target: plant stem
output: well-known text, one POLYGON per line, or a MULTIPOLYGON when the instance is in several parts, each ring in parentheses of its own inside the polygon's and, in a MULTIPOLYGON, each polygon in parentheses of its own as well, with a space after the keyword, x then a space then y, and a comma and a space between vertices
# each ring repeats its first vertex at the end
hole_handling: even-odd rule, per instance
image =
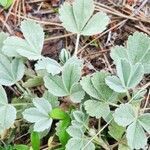
POLYGON ((107 123, 107 124, 102 127, 89 141, 88 142, 82 149, 83 150, 85 150, 87 147, 95 138, 96 137, 109 125, 112 120, 112 119, 108 122, 107 123))
POLYGON ((21 92, 24 93, 26 92, 24 88, 23 90, 23 87, 18 83, 16 83, 16 85, 21 92))
POLYGON ((33 103, 14 103, 11 105, 16 106, 25 106, 33 103))
POLYGON ((130 94, 128 90, 126 90, 127 97, 130 102, 131 98, 130 94))
POLYGON ((77 56, 79 43, 80 38, 80 34, 77 34, 76 44, 75 47, 74 56, 77 56))

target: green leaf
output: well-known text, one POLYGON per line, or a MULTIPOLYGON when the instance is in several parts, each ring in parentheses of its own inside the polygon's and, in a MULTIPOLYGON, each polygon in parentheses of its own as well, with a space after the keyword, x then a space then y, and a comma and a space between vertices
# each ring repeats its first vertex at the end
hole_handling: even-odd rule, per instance
POLYGON ((50 114, 51 118, 61 120, 57 125, 56 131, 57 133, 57 137, 58 135, 60 142, 63 144, 61 145, 66 145, 67 142, 69 138, 68 132, 67 134, 66 130, 70 124, 71 120, 69 115, 65 112, 59 108, 56 108, 52 110, 50 114))
POLYGON ((71 92, 70 97, 71 101, 75 103, 80 103, 83 98, 84 98, 85 94, 85 93, 82 88, 80 84, 75 84, 71 87, 70 94, 71 92))
POLYGON ((23 61, 19 59, 16 59, 16 58, 10 61, 8 58, 3 55, 0 54, 0 69, 1 67, 0 72, 0 84, 7 86, 10 86, 14 84, 18 81, 21 80, 24 74, 25 69, 24 66, 23 61))
POLYGON ((76 138, 82 138, 84 135, 84 133, 81 128, 80 128, 73 126, 69 126, 67 129, 67 131, 71 137, 76 138))
POLYGON ((38 132, 34 132, 34 130, 31 134, 31 139, 32 149, 35 150, 40 150, 40 136, 38 132))
POLYGON ((3 42, 5 41, 8 36, 8 34, 3 32, 0 32, 0 53, 2 53, 3 42))
POLYGON ((72 5, 67 2, 64 3, 59 10, 60 18, 61 22, 62 20, 63 25, 66 29, 67 30, 71 32, 83 35, 92 35, 100 33, 105 30, 109 22, 109 17, 104 13, 98 13, 93 16, 92 15, 94 11, 94 4, 93 0, 76 0, 72 5), (94 29, 93 27, 94 24, 94 29))
POLYGON ((49 115, 52 109, 51 105, 48 101, 43 98, 35 98, 34 100, 33 98, 33 103, 35 107, 33 107, 26 109, 23 113, 23 118, 32 123, 36 123, 34 125, 34 131, 41 132, 47 129, 50 129, 52 122, 52 120, 49 115))
POLYGON ((76 23, 76 21, 75 21, 73 12, 72 7, 69 3, 65 2, 60 8, 59 10, 59 14, 60 16, 59 17, 62 22, 63 27, 67 29, 65 30, 67 30, 74 33, 78 33, 78 29, 76 23))
POLYGON ((27 150, 31 149, 27 146, 22 144, 18 144, 13 147, 15 150, 27 150))
POLYGON ((141 64, 131 65, 125 60, 121 60, 121 61, 117 63, 117 72, 118 76, 120 79, 122 83, 122 84, 124 87, 129 89, 130 88, 134 88, 142 79, 144 74, 144 70, 141 64))
POLYGON ((138 119, 139 122, 146 131, 150 134, 150 114, 148 113, 144 113, 146 114, 141 115, 138 119))
POLYGON ((117 100, 117 98, 118 94, 116 93, 107 86, 105 82, 105 78, 110 74, 103 72, 97 72, 96 74, 95 72, 91 78, 92 83, 94 87, 97 91, 99 95, 99 99, 105 102, 109 101, 113 101, 112 102, 117 100))
POLYGON ((46 70, 47 72, 52 74, 53 75, 59 74, 60 73, 62 69, 59 63, 56 63, 58 62, 52 59, 47 57, 43 57, 42 59, 38 61, 35 65, 35 70, 46 70))
POLYGON ((123 144, 119 144, 118 149, 119 150, 131 150, 128 146, 128 145, 123 144))
POLYGON ((39 76, 35 76, 29 79, 25 82, 23 83, 23 87, 30 88, 31 88, 43 85, 44 83, 43 78, 39 76))
POLYGON ((1 5, 6 9, 10 7, 13 2, 13 0, 0 0, 0 5, 1 5))
POLYGON ((74 120, 71 121, 72 126, 75 127, 81 128, 83 132, 84 131, 85 133, 86 128, 84 127, 89 125, 88 124, 89 119, 88 115, 81 111, 76 110, 76 111, 73 112, 73 116, 74 120))
POLYGON ((61 77, 57 76, 58 75, 53 76, 51 75, 47 75, 49 76, 45 76, 44 79, 44 84, 46 88, 47 88, 49 92, 56 96, 61 96, 59 97, 63 96, 67 96, 68 94, 68 93, 65 88, 62 80, 61 77))
POLYGON ((107 76, 105 80, 106 84, 113 90, 119 93, 123 93, 127 91, 126 90, 122 85, 121 80, 116 76, 107 76))
POLYGON ((127 136, 128 145, 129 145, 131 149, 138 149, 143 148, 143 150, 146 145, 147 143, 147 138, 144 131, 142 127, 139 123, 138 121, 134 121, 127 129, 127 133, 126 138, 127 136))
POLYGON ((135 119, 135 113, 131 104, 122 104, 119 106, 120 107, 116 109, 114 114, 113 115, 115 122, 119 125, 125 127, 132 123, 135 119))
POLYGON ((5 91, 3 87, 0 85, 0 105, 4 105, 8 103, 7 96, 5 91))
POLYGON ((120 126, 116 123, 114 121, 109 125, 108 129, 109 127, 109 132, 108 132, 114 139, 118 141, 122 140, 123 135, 125 131, 125 128, 121 126, 120 126))
POLYGON ((88 115, 87 115, 81 111, 76 110, 76 111, 73 112, 73 116, 76 121, 82 124, 86 124, 86 123, 88 119, 88 115))
POLYGON ((119 78, 115 77, 116 76, 108 77, 107 76, 106 81, 107 85, 115 91, 120 92, 124 92, 128 90, 129 89, 135 88, 140 81, 142 80, 144 73, 144 69, 142 65, 137 63, 138 64, 133 65, 128 62, 124 59, 124 61, 122 58, 121 60, 117 62, 117 74, 119 78))
POLYGON ((109 18, 106 13, 102 12, 98 12, 100 13, 95 14, 89 21, 81 33, 83 35, 84 35, 88 36, 97 34, 103 32, 106 28, 109 23, 109 18))
POLYGON ((21 55, 21 56, 26 57, 31 60, 34 60, 41 59, 41 54, 43 46, 44 40, 44 33, 42 27, 38 24, 37 24, 33 21, 24 21, 22 22, 21 23, 21 31, 22 31, 25 38, 25 40, 22 39, 17 37, 10 37, 5 40, 3 50, 4 54, 5 54, 11 57, 17 57, 21 55))
POLYGON ((83 79, 80 81, 80 83, 84 91, 91 96, 96 99, 99 99, 100 98, 99 95, 98 91, 95 89, 93 84, 92 83, 91 78, 89 75, 81 78, 83 79))
POLYGON ((110 113, 110 109, 108 104, 107 103, 99 102, 101 101, 91 100, 87 100, 84 104, 86 112, 91 116, 94 117, 99 118, 103 117, 104 118, 110 113))
MULTIPOLYGON (((69 149, 74 150, 79 150, 83 149, 85 145, 89 142, 89 140, 85 138, 71 138, 68 142, 66 146, 66 150, 71 150, 69 149)), ((91 141, 86 148, 86 150, 95 150, 95 146, 91 141)))
POLYGON ((117 99, 117 93, 116 93, 107 86, 105 82, 105 78, 110 74, 103 72, 97 72, 93 74, 92 77, 88 76, 82 78, 81 82, 80 82, 82 87, 87 93, 88 94, 94 98, 105 102, 108 101, 116 101, 117 99))
POLYGON ((81 70, 83 66, 82 61, 81 61, 78 59, 74 57, 73 57, 69 59, 65 64, 62 71, 62 77, 63 83, 67 91, 70 92, 71 88, 74 84, 78 82, 81 77, 81 70))
POLYGON ((12 106, 9 104, 4 105, 0 106, 0 115, 1 113, 0 122, 0 133, 2 133, 5 129, 9 129, 13 124, 16 118, 16 109, 12 106))
POLYGON ((126 47, 118 46, 114 47, 111 53, 111 56, 115 62, 116 63, 121 59, 126 59, 132 64, 141 63, 144 67, 144 72, 146 73, 150 73, 150 39, 146 34, 138 32, 135 32, 133 35, 129 36, 126 47))
POLYGON ((59 58, 59 59, 63 65, 65 63, 71 58, 71 55, 69 51, 63 48, 60 53, 59 58))
POLYGON ((64 121, 59 121, 56 125, 56 135, 58 136, 60 143, 64 146, 65 146, 70 137, 66 130, 70 124, 70 120, 62 120, 64 121))
POLYGON ((9 129, 13 124, 16 118, 16 111, 15 107, 10 104, 8 104, 8 101, 6 93, 3 87, 1 85, 0 88, 0 115, 1 113, 0 122, 0 135, 5 129, 9 129))
POLYGON ((47 91, 45 91, 43 97, 44 98, 49 101, 50 105, 51 103, 52 108, 55 108, 59 106, 59 104, 58 97, 54 96, 54 95, 47 91))

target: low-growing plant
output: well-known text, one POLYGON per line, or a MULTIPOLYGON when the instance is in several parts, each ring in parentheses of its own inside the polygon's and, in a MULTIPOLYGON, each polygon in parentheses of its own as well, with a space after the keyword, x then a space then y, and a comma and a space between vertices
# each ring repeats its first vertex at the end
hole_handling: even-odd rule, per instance
MULTIPOLYGON (((145 33, 136 32, 130 35, 125 46, 115 46, 111 51, 111 56, 116 67, 116 73, 111 75, 109 72, 102 70, 89 75, 83 76, 82 71, 84 67, 84 60, 77 58, 80 36, 89 36, 100 33, 106 29, 110 19, 105 13, 101 12, 94 14, 94 4, 93 0, 76 0, 71 4, 65 2, 59 10, 60 18, 65 29, 70 32, 77 34, 77 40, 74 53, 72 56, 66 49, 62 49, 59 57, 59 61, 41 55, 44 42, 44 32, 42 27, 34 21, 25 20, 21 22, 21 31, 25 39, 14 36, 10 36, 2 31, 0 34, 0 119, 0 130, 1 140, 5 139, 5 135, 10 131, 17 127, 17 121, 20 119, 32 124, 29 130, 31 134, 31 144, 27 145, 13 145, 11 149, 22 150, 26 150, 32 148, 34 150, 40 149, 40 140, 48 134, 49 138, 48 143, 49 149, 70 150, 93 150, 102 148, 108 150, 118 147, 119 150, 145 149, 147 144, 148 134, 150 134, 150 114, 147 107, 147 102, 141 108, 141 103, 145 99, 144 95, 146 94, 150 84, 149 82, 143 86, 138 86, 145 74, 150 74, 150 38, 145 33), (5 90, 3 86, 11 86, 18 89, 21 95, 16 102, 13 98, 9 103, 5 90), (38 86, 45 86, 43 94, 40 98, 32 89, 38 86), (34 71, 27 67, 27 62, 31 60, 35 62, 34 71), (60 108, 60 103, 65 99, 69 105, 67 109, 60 108), (91 117, 98 121, 98 127, 90 126, 91 117), (109 140, 114 141, 116 144, 111 144, 109 140), (53 128, 55 126, 55 132, 53 128)), ((150 99, 148 97, 146 101, 150 99)))
POLYGON ((12 5, 13 1, 14 0, 0 0, 0 5, 4 7, 4 9, 7 9, 12 5))

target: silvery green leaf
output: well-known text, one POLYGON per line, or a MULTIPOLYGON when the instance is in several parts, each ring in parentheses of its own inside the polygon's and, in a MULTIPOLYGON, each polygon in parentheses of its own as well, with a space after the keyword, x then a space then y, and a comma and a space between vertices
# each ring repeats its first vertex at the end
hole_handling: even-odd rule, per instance
POLYGON ((128 145, 123 144, 119 144, 118 149, 119 150, 131 150, 128 145))
POLYGON ((64 64, 65 63, 69 60, 67 59, 70 59, 71 55, 70 52, 63 48, 60 53, 59 58, 60 61, 62 61, 60 62, 64 64))
POLYGON ((72 5, 67 2, 63 4, 59 10, 60 17, 60 21, 61 19, 63 25, 66 29, 67 30, 71 32, 83 35, 92 35, 100 33, 105 30, 109 22, 109 20, 108 16, 104 13, 98 13, 93 16, 92 15, 94 11, 94 5, 93 0, 76 0, 72 5), (94 29, 93 27, 94 25, 94 29))
POLYGON ((49 113, 50 113, 52 109, 51 105, 48 101, 43 98, 35 98, 33 101, 33 103, 35 107, 33 107, 26 109, 23 113, 23 118, 32 123, 34 123, 34 131, 40 132, 50 128, 52 123, 52 119, 49 117, 49 113))
POLYGON ((83 133, 84 132, 86 131, 86 127, 84 127, 88 125, 89 118, 88 115, 84 113, 81 111, 77 111, 79 110, 73 112, 73 116, 74 120, 71 121, 72 126, 75 127, 82 129, 83 133))
POLYGON ((142 127, 150 134, 150 114, 148 113, 144 113, 146 114, 141 115, 138 119, 139 122, 142 127))
POLYGON ((20 39, 22 38, 11 36, 13 37, 9 37, 5 40, 3 50, 4 54, 5 54, 11 57, 21 56, 26 57, 31 60, 34 60, 41 59, 41 54, 43 46, 44 40, 44 33, 42 27, 34 22, 35 21, 25 21, 21 22, 21 31, 22 31, 25 38, 26 39, 20 39))
POLYGON ((0 69, 1 67, 0 72, 0 84, 7 86, 10 86, 14 84, 18 81, 21 80, 22 76, 23 77, 25 69, 24 66, 23 61, 20 59, 14 58, 16 59, 10 60, 6 57, 5 56, 0 54, 0 69))
POLYGON ((116 109, 114 114, 113 115, 115 122, 119 125, 125 127, 132 123, 135 119, 136 115, 135 117, 135 113, 134 110, 131 104, 122 104, 119 106, 120 107, 116 109))
POLYGON ((119 78, 120 79, 122 84, 124 88, 128 89, 133 88, 142 80, 144 73, 144 69, 142 65, 138 63, 139 64, 132 65, 128 62, 125 60, 120 60, 119 62, 118 60, 117 67, 117 74, 119 78))
POLYGON ((127 136, 126 134, 128 144, 131 149, 138 149, 143 148, 143 150, 146 145, 147 143, 147 138, 144 131, 142 127, 139 123, 138 121, 134 121, 127 129, 127 136))
POLYGON ((3 43, 6 39, 8 36, 8 34, 3 32, 0 32, 0 53, 1 53, 3 45, 3 43))
POLYGON ((81 61, 80 60, 73 57, 74 58, 70 58, 65 64, 62 71, 62 77, 63 83, 67 91, 70 92, 71 88, 74 84, 78 82, 81 77, 81 72, 82 66, 83 66, 81 61))
POLYGON ((76 103, 80 103, 83 98, 84 98, 85 94, 85 93, 82 88, 80 84, 77 83, 77 84, 72 85, 70 92, 70 98, 72 102, 76 103))
POLYGON ((21 85, 26 88, 31 88, 43 85, 44 83, 43 78, 40 76, 34 76, 30 78, 21 85))
POLYGON ((7 96, 5 91, 3 87, 0 85, 0 105, 3 105, 8 104, 7 96))
POLYGON ((77 25, 78 31, 82 31, 82 30, 88 21, 91 17, 94 11, 94 1, 92 0, 75 0, 75 3, 74 1, 72 8, 73 6, 73 12, 75 21, 77 25))
POLYGON ((150 73, 150 39, 146 34, 138 32, 135 32, 133 35, 129 36, 126 47, 118 46, 114 47, 111 53, 111 57, 114 59, 115 63, 119 60, 123 58, 123 59, 127 59, 131 64, 141 63, 144 67, 144 72, 146 73, 150 73))
POLYGON ((109 88, 105 82, 105 79, 109 74, 105 72, 96 72, 96 74, 95 72, 91 78, 91 80, 95 89, 96 89, 99 95, 100 100, 105 101, 105 102, 108 101, 112 101, 112 102, 117 100, 117 98, 118 94, 109 88))
POLYGON ((105 80, 106 84, 113 90, 119 93, 123 93, 127 91, 126 90, 122 85, 121 81, 120 80, 117 76, 107 76, 105 80))
POLYGON ((16 109, 12 106, 9 104, 4 105, 0 106, 0 116, 1 114, 0 121, 0 135, 5 129, 9 129, 13 124, 16 118, 16 109))
POLYGON ((54 75, 56 76, 49 75, 47 76, 45 76, 44 79, 44 84, 46 88, 47 88, 49 92, 56 96, 61 96, 59 97, 64 96, 68 96, 69 95, 67 91, 66 92, 66 88, 65 88, 62 80, 60 76, 54 75))
POLYGON ((76 24, 76 20, 75 22, 72 6, 67 2, 63 2, 65 3, 60 7, 59 12, 60 17, 59 15, 59 17, 62 22, 63 27, 67 29, 66 30, 74 33, 78 33, 78 29, 76 24))
POLYGON ((94 100, 87 100, 84 104, 86 112, 91 116, 94 117, 99 118, 103 117, 104 118, 110 113, 110 109, 108 104, 106 103, 94 100))
POLYGON ((39 112, 45 115, 48 115, 49 113, 52 109, 51 104, 48 102, 49 101, 43 98, 34 98, 33 101, 33 105, 37 108, 39 112))
POLYGON ((121 126, 120 126, 116 123, 114 121, 109 125, 108 129, 109 127, 109 132, 108 132, 112 137, 118 141, 120 141, 122 138, 125 131, 125 128, 121 126))
POLYGON ((75 138, 82 138, 84 135, 84 133, 81 128, 80 128, 73 126, 69 126, 67 129, 68 134, 72 137, 75 138))
POLYGON ((58 107, 59 105, 58 97, 54 96, 54 95, 47 91, 45 91, 43 97, 44 98, 49 101, 50 105, 51 103, 52 108, 58 107))
POLYGON ((109 18, 106 13, 100 12, 96 14, 95 14, 89 21, 85 27, 82 31, 81 34, 84 35, 88 36, 98 34, 104 31, 109 23, 110 19, 109 21, 109 18))
POLYGON ((38 61, 35 65, 35 69, 38 70, 45 70, 49 73, 51 73, 53 75, 59 74, 60 73, 62 69, 59 63, 56 63, 58 62, 52 59, 47 57, 43 57, 42 59, 38 60, 38 61))
POLYGON ((73 114, 73 116, 77 122, 81 123, 85 123, 88 118, 88 116, 86 114, 81 111, 74 111, 73 114))
POLYGON ((2 52, 9 57, 21 57, 21 55, 16 51, 21 51, 22 49, 24 50, 28 49, 26 50, 30 50, 30 46, 28 44, 25 40, 18 37, 12 36, 10 37, 9 37, 4 41, 4 45, 2 49, 2 52))
POLYGON ((82 81, 81 79, 80 83, 84 91, 91 96, 96 99, 100 99, 98 91, 95 89, 93 84, 92 83, 91 78, 88 74, 88 76, 82 77, 82 81))
MULTIPOLYGON (((71 150, 69 149, 74 150, 82 150, 86 145, 89 141, 88 139, 84 138, 80 139, 82 138, 71 138, 66 145, 66 150, 71 150)), ((86 150, 95 150, 95 146, 91 141, 86 148, 86 150)))

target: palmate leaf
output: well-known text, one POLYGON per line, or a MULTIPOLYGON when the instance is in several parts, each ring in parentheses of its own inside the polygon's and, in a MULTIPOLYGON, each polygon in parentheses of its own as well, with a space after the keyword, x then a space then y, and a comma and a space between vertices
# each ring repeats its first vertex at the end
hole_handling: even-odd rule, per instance
POLYGON ((60 76, 56 75, 55 76, 49 75, 47 76, 45 76, 44 79, 44 84, 46 88, 47 88, 49 92, 56 96, 60 96, 59 97, 63 96, 67 96, 68 94, 68 92, 66 90, 62 80, 60 76))
POLYGON ((18 59, 16 58, 11 61, 5 56, 0 54, 0 69, 1 67, 0 72, 0 83, 1 85, 10 86, 14 84, 18 81, 21 80, 22 76, 23 77, 25 69, 23 62, 21 59, 18 59))
POLYGON ((8 36, 8 34, 3 32, 0 32, 0 53, 2 53, 2 50, 4 39, 5 41, 8 36))
POLYGON ((104 13, 99 13, 95 14, 92 18, 92 15, 94 11, 94 4, 93 0, 76 0, 72 5, 67 2, 64 3, 59 10, 60 17, 60 21, 61 19, 63 25, 66 29, 67 30, 71 32, 83 35, 92 35, 100 33, 105 30, 109 22, 109 17, 104 13), (94 25, 94 29, 93 27, 94 25))
POLYGON ((82 66, 83 65, 81 61, 75 57, 72 57, 66 62, 62 70, 62 76, 54 75, 56 76, 49 75, 44 77, 44 81, 45 85, 49 92, 56 96, 60 97, 65 96, 70 96, 71 100, 76 103, 77 103, 81 102, 81 99, 83 99, 85 94, 81 87, 78 83, 79 80, 81 76, 81 72, 82 66))
POLYGON ((86 112, 91 116, 94 117, 99 118, 103 117, 104 118, 108 116, 110 112, 110 110, 109 105, 106 103, 94 100, 87 100, 84 104, 86 112))
POLYGON ((147 143, 147 139, 146 135, 144 131, 144 128, 149 134, 150 132, 150 127, 149 129, 150 123, 150 116, 149 114, 145 114, 139 115, 138 116, 136 108, 134 107, 130 104, 121 104, 119 108, 116 109, 114 114, 113 115, 115 122, 120 125, 124 127, 127 127, 126 134, 128 144, 131 149, 138 149, 143 148, 145 147, 147 143))
POLYGON ((146 34, 138 32, 135 32, 133 35, 129 36, 126 47, 121 46, 117 46, 112 49, 111 54, 112 59, 117 63, 119 59, 125 59, 131 63, 132 64, 140 63, 142 64, 144 68, 144 72, 146 73, 150 73, 150 39, 146 34))
POLYGON ((51 112, 52 108, 51 104, 45 99, 43 98, 35 98, 33 101, 33 103, 35 107, 33 107, 26 109, 23 113, 23 118, 28 121, 32 123, 34 123, 34 131, 41 132, 47 129, 50 129, 52 123, 52 119, 50 118, 49 113, 51 112))
POLYGON ((97 100, 92 99, 88 100, 84 103, 85 107, 86 110, 89 115, 93 117, 99 118, 101 117, 106 118, 107 116, 110 112, 109 103, 115 103, 115 101, 117 101, 118 94, 112 90, 106 85, 105 80, 105 78, 110 74, 103 72, 97 72, 92 75, 92 77, 88 76, 82 78, 81 82, 80 82, 82 87, 86 92, 88 94, 92 97, 96 99, 97 100), (94 110, 93 108, 94 106, 94 110))
MULTIPOLYGON (((84 136, 84 130, 81 128, 80 127, 71 125, 67 130, 67 131, 71 137, 68 141, 68 143, 66 145, 66 150, 70 150, 71 149, 75 150, 79 150, 83 149, 85 145, 89 142, 89 139, 85 137, 84 136)), ((86 149, 91 150, 95 150, 95 146, 91 141, 86 148, 86 149)))
POLYGON ((6 94, 6 93, 2 86, 0 86, 0 116, 1 114, 0 121, 0 135, 3 131, 4 133, 4 130, 9 129, 13 124, 16 118, 16 109, 10 104, 8 104, 8 100, 6 94))
POLYGON ((118 141, 122 140, 123 135, 126 129, 124 127, 120 126, 116 123, 114 121, 109 125, 108 129, 109 127, 109 132, 108 132, 114 139, 118 141))
POLYGON ((38 61, 35 65, 35 70, 45 70, 49 73, 51 73, 53 75, 59 74, 61 72, 62 68, 59 63, 56 63, 58 62, 52 59, 47 57, 43 57, 42 59, 38 61))
POLYGON ((71 88, 74 84, 78 82, 81 77, 81 71, 83 66, 83 62, 77 58, 75 57, 70 58, 68 61, 67 61, 63 67, 62 73, 62 77, 63 83, 67 91, 70 92, 71 88))
POLYGON ((44 37, 44 33, 42 27, 34 22, 35 21, 25 21, 21 22, 21 31, 22 31, 25 38, 26 39, 22 39, 18 37, 12 36, 13 37, 8 37, 4 42, 3 50, 4 54, 10 57, 17 57, 21 56, 26 57, 31 60, 34 60, 41 59, 41 52, 43 47, 44 37))
POLYGON ((121 59, 121 60, 117 62, 117 73, 118 77, 114 76, 110 76, 106 77, 106 84, 113 90, 117 92, 121 92, 121 93, 125 92, 129 89, 135 88, 137 85, 142 79, 144 74, 144 70, 143 66, 139 63, 138 63, 134 65, 130 64, 127 60, 123 59, 121 59))

